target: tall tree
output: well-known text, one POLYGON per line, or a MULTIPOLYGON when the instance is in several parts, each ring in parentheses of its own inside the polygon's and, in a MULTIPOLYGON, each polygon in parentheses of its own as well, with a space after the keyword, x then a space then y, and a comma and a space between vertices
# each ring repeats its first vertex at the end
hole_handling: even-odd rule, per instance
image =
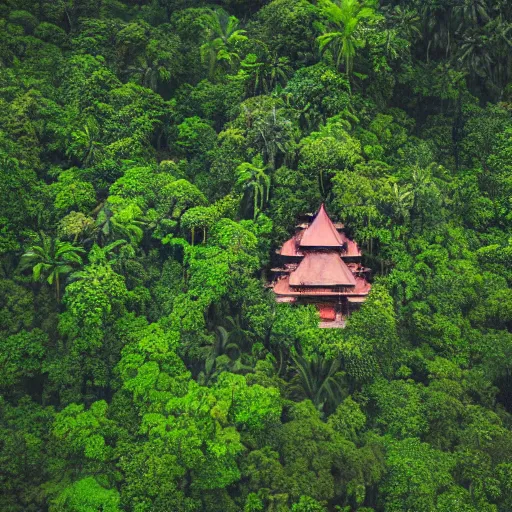
POLYGON ((210 15, 206 18, 207 40, 201 47, 201 54, 203 62, 207 63, 210 78, 214 78, 219 63, 225 63, 231 71, 240 60, 239 49, 238 47, 240 43, 247 40, 246 31, 239 28, 239 20, 234 16, 229 16, 223 9, 211 10, 210 15))
POLYGON ((319 47, 322 52, 329 48, 331 49, 337 66, 340 67, 343 62, 345 71, 348 76, 352 73, 354 59, 357 49, 365 46, 366 40, 362 29, 363 20, 371 21, 379 18, 374 9, 375 4, 374 0, 365 0, 361 3, 357 0, 320 0, 318 4, 320 8, 321 12, 327 23, 324 28, 324 32, 318 39, 319 47))
POLYGON ((76 246, 69 242, 63 242, 55 239, 41 232, 40 237, 40 245, 32 245, 27 252, 24 253, 21 259, 21 268, 25 268, 32 267, 33 278, 36 282, 45 278, 49 285, 55 284, 56 298, 60 302, 60 284, 61 276, 67 275, 73 271, 73 268, 82 264, 82 259, 79 253, 86 253, 83 248, 76 246))
POLYGON ((289 383, 289 393, 297 398, 306 398, 310 399, 318 410, 325 412, 328 410, 333 411, 346 395, 346 390, 344 386, 344 374, 340 368, 339 360, 328 360, 318 355, 314 355, 309 358, 305 358, 300 356, 292 356, 293 366, 293 376, 289 383))
POLYGON ((237 167, 237 172, 238 178, 237 185, 241 185, 244 190, 251 190, 253 201, 253 216, 256 218, 258 211, 262 209, 265 201, 268 201, 271 181, 270 177, 265 172, 265 167, 262 158, 259 156, 253 159, 251 163, 246 162, 237 167))

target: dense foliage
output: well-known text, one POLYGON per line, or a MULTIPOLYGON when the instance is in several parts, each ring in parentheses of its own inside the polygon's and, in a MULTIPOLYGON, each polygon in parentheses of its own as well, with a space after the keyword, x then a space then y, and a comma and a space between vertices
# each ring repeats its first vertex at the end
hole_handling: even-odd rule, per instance
POLYGON ((4 0, 0 9, 0 510, 7 512, 179 511, 234 512, 351 512, 510 512, 512 503, 512 2, 485 0, 293 0, 4 0), (276 249, 292 232, 300 213, 315 211, 322 199, 333 218, 345 221, 374 271, 373 293, 345 329, 318 329, 315 308, 277 305, 265 284, 276 249))

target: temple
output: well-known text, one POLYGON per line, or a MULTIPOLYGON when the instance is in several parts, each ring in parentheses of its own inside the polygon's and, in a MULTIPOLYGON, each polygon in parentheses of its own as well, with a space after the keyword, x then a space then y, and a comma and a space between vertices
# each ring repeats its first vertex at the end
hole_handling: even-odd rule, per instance
POLYGON ((368 295, 371 286, 368 280, 370 269, 363 267, 361 263, 362 255, 358 245, 346 236, 343 225, 332 222, 322 204, 312 220, 299 225, 294 236, 283 244, 277 252, 281 261, 281 267, 272 269, 273 276, 272 287, 278 302, 285 302, 316 305, 320 314, 320 327, 344 327, 346 319, 354 309, 358 308, 368 295))

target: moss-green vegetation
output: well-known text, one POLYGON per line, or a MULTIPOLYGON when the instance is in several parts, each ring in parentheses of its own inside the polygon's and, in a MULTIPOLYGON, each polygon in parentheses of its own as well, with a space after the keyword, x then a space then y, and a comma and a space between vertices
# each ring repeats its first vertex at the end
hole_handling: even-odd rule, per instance
POLYGON ((511 512, 512 502, 512 3, 503 1, 237 0, 3 0, 0 9, 0 510, 7 512, 266 512, 511 512), (265 284, 275 250, 291 234, 300 214, 314 211, 323 200, 333 218, 345 222, 374 271, 373 293, 345 329, 318 329, 315 308, 277 305, 265 284))

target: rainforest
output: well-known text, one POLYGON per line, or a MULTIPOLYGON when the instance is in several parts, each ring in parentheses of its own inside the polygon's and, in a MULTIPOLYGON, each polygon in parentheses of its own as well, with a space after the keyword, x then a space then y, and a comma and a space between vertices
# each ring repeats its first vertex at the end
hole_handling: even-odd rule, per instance
POLYGON ((242 0, 1 0, 0 5, 0 511, 15 512, 512 512, 512 2, 503 0, 242 0), (279 249, 322 204, 330 217, 360 249, 369 292, 340 328, 320 328, 316 304, 277 301, 271 282, 279 249))

